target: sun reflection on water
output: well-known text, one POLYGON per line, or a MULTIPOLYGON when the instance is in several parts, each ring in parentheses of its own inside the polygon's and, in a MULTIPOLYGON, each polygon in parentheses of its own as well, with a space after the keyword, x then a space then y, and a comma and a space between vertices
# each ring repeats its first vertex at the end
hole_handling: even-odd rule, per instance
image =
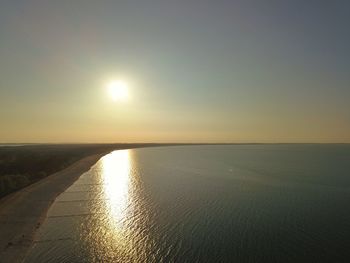
POLYGON ((129 150, 119 150, 113 152, 102 159, 103 186, 106 199, 108 200, 107 203, 108 213, 112 218, 116 225, 120 225, 125 219, 127 215, 127 211, 129 199, 129 190, 131 182, 130 176, 131 164, 130 158, 130 154, 129 150))
POLYGON ((97 219, 92 228, 87 227, 84 238, 92 256, 96 256, 102 259, 106 262, 144 262, 143 259, 147 258, 155 243, 152 240, 148 233, 146 228, 148 219, 145 200, 142 194, 142 184, 138 175, 137 161, 134 160, 135 156, 133 150, 117 150, 103 157, 99 163, 99 172, 101 173, 102 185, 102 189, 105 198, 101 201, 102 213, 94 215, 97 219), (90 230, 95 228, 95 232, 90 230))

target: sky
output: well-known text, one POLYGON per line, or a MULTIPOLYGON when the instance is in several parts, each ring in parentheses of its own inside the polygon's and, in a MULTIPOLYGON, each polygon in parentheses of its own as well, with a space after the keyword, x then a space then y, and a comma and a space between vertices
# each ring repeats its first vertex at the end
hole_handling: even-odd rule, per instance
POLYGON ((52 143, 77 142, 259 142, 350 142, 350 1, 296 0, 201 0, 138 0, 116 1, 68 0, 53 1, 15 0, 1 0, 0 8, 0 143, 29 142, 52 143), (128 84, 129 100, 113 101, 106 87, 111 80, 122 80, 128 84))

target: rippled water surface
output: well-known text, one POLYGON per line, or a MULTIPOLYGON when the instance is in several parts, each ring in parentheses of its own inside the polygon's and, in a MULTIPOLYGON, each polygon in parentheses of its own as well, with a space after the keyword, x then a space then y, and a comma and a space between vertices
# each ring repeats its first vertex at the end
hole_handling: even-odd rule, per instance
POLYGON ((25 262, 300 262, 306 260, 310 262, 350 262, 350 145, 238 145, 233 146, 200 146, 162 147, 116 151, 105 156, 68 189, 58 197, 48 213, 48 217, 39 230, 34 244, 25 262))

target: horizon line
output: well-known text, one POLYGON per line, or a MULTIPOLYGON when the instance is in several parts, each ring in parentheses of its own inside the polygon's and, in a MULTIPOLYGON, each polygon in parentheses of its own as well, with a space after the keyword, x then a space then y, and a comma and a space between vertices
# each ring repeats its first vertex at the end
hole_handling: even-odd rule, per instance
POLYGON ((17 146, 24 145, 22 146, 29 145, 84 145, 82 144, 89 145, 122 145, 120 144, 129 145, 141 144, 148 145, 250 145, 283 144, 350 144, 350 142, 0 142, 0 146, 15 145, 19 145, 17 146))

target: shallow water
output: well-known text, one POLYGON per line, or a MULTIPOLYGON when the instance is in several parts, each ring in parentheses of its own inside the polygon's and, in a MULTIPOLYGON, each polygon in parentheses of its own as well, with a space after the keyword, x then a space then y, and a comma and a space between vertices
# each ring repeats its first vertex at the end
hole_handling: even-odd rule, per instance
POLYGON ((302 262, 350 262, 350 212, 348 205, 350 198, 350 145, 237 145, 233 146, 198 146, 162 147, 116 151, 105 156, 68 189, 59 196, 49 211, 47 219, 40 228, 33 246, 25 262, 302 262))

